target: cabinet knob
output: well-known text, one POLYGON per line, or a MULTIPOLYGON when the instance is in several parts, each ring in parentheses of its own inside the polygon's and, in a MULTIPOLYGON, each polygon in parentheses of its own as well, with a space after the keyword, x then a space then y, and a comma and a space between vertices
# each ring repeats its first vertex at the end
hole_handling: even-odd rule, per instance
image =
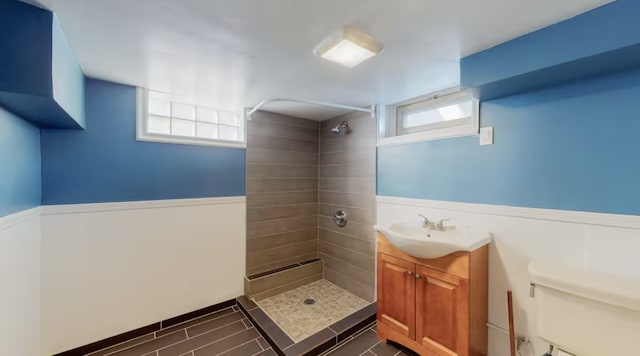
POLYGON ((422 278, 421 277, 421 275, 419 274, 415 274, 415 278, 418 279, 422 278))
POLYGON ((412 276, 413 274, 413 272, 411 271, 409 271, 407 272, 408 276, 412 276))

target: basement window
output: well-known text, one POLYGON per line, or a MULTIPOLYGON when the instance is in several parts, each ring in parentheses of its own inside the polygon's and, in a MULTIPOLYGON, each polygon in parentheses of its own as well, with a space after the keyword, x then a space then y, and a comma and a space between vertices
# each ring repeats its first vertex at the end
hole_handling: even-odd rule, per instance
POLYGON ((196 145, 235 147, 245 147, 244 119, 239 113, 220 110, 177 101, 167 94, 139 88, 137 102, 138 107, 137 120, 137 141, 144 141, 196 145))
POLYGON ((479 134, 479 102, 468 94, 461 92, 456 88, 431 94, 404 102, 387 106, 384 117, 379 118, 380 136, 378 144, 383 145, 424 141, 479 134))

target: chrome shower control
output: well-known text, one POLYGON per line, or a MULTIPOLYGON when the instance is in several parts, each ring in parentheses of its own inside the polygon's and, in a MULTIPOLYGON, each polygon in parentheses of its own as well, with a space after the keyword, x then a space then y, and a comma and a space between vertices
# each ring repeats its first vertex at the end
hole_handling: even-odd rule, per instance
POLYGON ((335 222, 338 227, 343 227, 347 225, 347 215, 345 211, 343 210, 338 210, 334 212, 334 218, 335 222))

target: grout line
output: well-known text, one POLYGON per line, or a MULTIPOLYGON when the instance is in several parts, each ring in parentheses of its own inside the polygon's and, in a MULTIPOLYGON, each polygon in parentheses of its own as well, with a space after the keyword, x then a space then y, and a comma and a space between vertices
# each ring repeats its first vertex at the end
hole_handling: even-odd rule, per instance
POLYGON ((312 205, 318 202, 314 201, 310 201, 312 202, 291 203, 285 204, 269 205, 265 205, 254 207, 247 207, 248 210, 253 209, 260 209, 275 208, 288 207, 293 206, 312 205))
MULTIPOLYGON (((364 254, 358 251, 341 246, 334 244, 324 240, 322 240, 323 243, 331 245, 341 250, 348 250, 354 253, 368 258, 373 258, 374 260, 376 256, 374 255, 370 255, 364 254)), ((324 253, 327 254, 329 253, 324 253)))
MULTIPOLYGON (((260 332, 259 334, 260 335, 259 337, 255 339, 258 343, 258 344, 260 347, 262 351, 260 352, 267 350, 261 345, 263 344, 259 341, 259 338, 263 338, 264 340, 264 338, 260 332)), ((266 338, 265 341, 266 343, 266 338)), ((267 343, 268 345, 268 342, 267 343)))
POLYGON ((161 348, 156 350, 159 356, 159 351, 178 344, 186 341, 190 339, 189 338, 187 331, 186 333, 186 329, 182 329, 181 331, 183 331, 185 335, 185 339, 174 343, 173 344, 167 345, 161 348))
POLYGON ((313 201, 309 201, 311 202, 290 203, 286 204, 274 205, 255 207, 250 207, 247 209, 260 209, 271 208, 290 207, 292 206, 295 207, 307 205, 312 205, 317 202, 313 201))
MULTIPOLYGON (((376 243, 375 239, 369 239, 363 238, 359 236, 353 235, 346 233, 333 230, 323 227, 318 228, 320 229, 328 231, 341 235, 346 236, 360 240, 367 242, 373 243, 375 244, 376 243)), ((369 225, 371 224, 367 224, 365 225, 369 225)))
POLYGON ((260 351, 250 356, 260 355, 259 354, 270 349, 272 348, 267 348, 269 349, 263 349, 260 351))
MULTIPOLYGON (((283 218, 270 220, 266 221, 249 223, 247 224, 253 224, 269 222, 273 222, 285 220, 290 220, 306 218, 311 217, 316 217, 317 215, 318 214, 315 214, 311 215, 306 215, 297 217, 283 218)), ((266 236, 272 236, 270 235, 263 235, 266 236)), ((290 192, 285 192, 288 193, 290 192)))
MULTIPOLYGON (((306 244, 307 244, 312 241, 314 241, 313 239, 309 239, 309 240, 284 245, 273 247, 268 248, 255 251, 251 251, 251 253, 261 252, 265 251, 269 251, 279 249, 285 248, 297 245, 306 244)), ((270 262, 266 264, 270 264, 275 262, 270 262)))
POLYGON ((287 234, 291 233, 304 231, 309 230, 317 229, 317 227, 307 227, 309 228, 298 229, 294 230, 286 231, 279 233, 268 235, 263 235, 256 237, 252 237, 246 239, 248 240, 252 240, 256 239, 267 238, 279 235, 287 234))
POLYGON ((112 348, 116 348, 116 347, 124 344, 151 334, 154 337, 150 340, 147 340, 136 343, 124 348, 120 349, 116 349, 112 351, 107 354, 104 355, 106 356, 111 355, 115 353, 123 351, 142 344, 150 341, 154 341, 156 338, 155 332, 151 332, 153 333, 146 334, 129 340, 126 340, 114 345, 108 346, 102 349, 94 351, 89 354, 90 355, 97 353, 106 349, 112 348))
MULTIPOLYGON (((207 330, 204 332, 191 336, 190 337, 187 331, 187 328, 184 329, 188 339, 191 339, 217 330, 235 323, 240 322, 244 325, 244 323, 242 323, 242 319, 238 319, 240 320, 236 320, 224 325, 211 329, 207 330)), ((191 328, 204 323, 201 323, 199 324, 188 327, 191 328)), ((215 320, 217 319, 212 319, 215 320)))
POLYGON ((260 346, 256 339, 252 339, 242 344, 238 345, 235 346, 220 353, 215 354, 217 355, 221 355, 225 353, 229 352, 243 346, 252 342, 256 342, 260 346))
MULTIPOLYGON (((155 332, 156 335, 158 332, 168 330, 172 328, 176 327, 176 330, 175 331, 181 329, 176 326, 180 326, 187 323, 192 322, 197 319, 203 318, 220 312, 225 310, 230 309, 234 311, 232 306, 222 309, 194 318, 191 319, 171 326, 166 328, 161 329, 155 332)), ((212 319, 208 319, 189 326, 190 327, 200 325, 206 322, 219 319, 220 318, 221 318, 234 313, 228 313, 212 319)), ((186 326, 184 329, 186 330, 186 326)), ((164 334, 167 335, 169 334, 164 334)))
MULTIPOLYGON (((253 328, 249 328, 249 329, 242 330, 235 333, 222 338, 216 340, 210 343, 203 345, 201 345, 197 348, 193 350, 192 349, 192 353, 195 353, 195 351, 199 350, 205 347, 209 346, 213 344, 229 338, 251 329, 253 328)), ((202 335, 204 334, 199 334, 202 335)))

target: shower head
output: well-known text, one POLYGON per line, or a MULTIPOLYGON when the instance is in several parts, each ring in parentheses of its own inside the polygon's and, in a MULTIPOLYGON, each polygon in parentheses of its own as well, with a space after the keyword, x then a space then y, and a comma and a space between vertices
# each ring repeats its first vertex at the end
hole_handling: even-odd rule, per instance
POLYGON ((348 129, 349 127, 348 122, 346 121, 344 121, 342 122, 333 128, 332 129, 331 131, 335 134, 340 134, 342 128, 348 129))

